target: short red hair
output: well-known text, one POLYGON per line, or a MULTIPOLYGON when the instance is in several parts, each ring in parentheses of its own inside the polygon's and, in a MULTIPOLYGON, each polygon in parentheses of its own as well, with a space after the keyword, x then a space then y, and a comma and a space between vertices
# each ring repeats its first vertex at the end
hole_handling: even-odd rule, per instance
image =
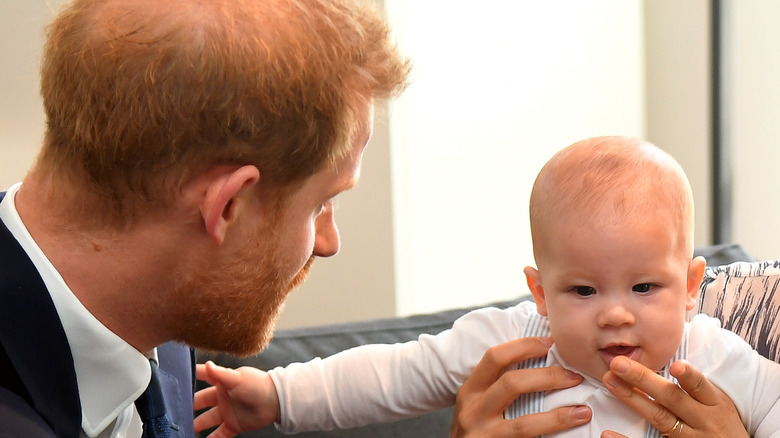
POLYGON ((42 64, 42 93, 48 126, 38 165, 77 184, 99 212, 112 211, 116 217, 131 215, 140 204, 164 206, 190 178, 218 164, 253 164, 259 167, 264 184, 280 189, 302 181, 345 152, 356 129, 356 117, 372 101, 397 94, 405 87, 410 64, 392 45, 386 23, 368 3, 345 0, 75 0, 50 24, 42 64))

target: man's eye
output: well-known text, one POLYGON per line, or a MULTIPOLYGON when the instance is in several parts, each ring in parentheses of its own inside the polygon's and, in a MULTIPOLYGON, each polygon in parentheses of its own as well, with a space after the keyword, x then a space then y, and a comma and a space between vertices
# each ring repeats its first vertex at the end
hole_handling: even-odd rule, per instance
POLYGON ((593 287, 585 286, 576 286, 572 288, 573 293, 574 292, 578 295, 583 297, 587 297, 592 295, 596 293, 596 291, 593 287))
POLYGON ((635 292, 642 293, 646 293, 651 291, 654 285, 646 283, 642 283, 633 286, 632 289, 635 292))

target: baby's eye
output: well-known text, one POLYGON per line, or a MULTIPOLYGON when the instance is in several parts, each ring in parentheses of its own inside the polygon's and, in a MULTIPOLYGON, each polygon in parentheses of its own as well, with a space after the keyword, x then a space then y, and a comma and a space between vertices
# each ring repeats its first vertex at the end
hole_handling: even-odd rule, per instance
POLYGON ((596 293, 596 291, 593 287, 587 286, 576 286, 572 288, 572 291, 582 297, 587 297, 592 295, 596 293))
POLYGON ((642 293, 646 293, 651 291, 653 287, 653 285, 648 283, 643 283, 635 285, 634 285, 632 289, 635 292, 642 293))

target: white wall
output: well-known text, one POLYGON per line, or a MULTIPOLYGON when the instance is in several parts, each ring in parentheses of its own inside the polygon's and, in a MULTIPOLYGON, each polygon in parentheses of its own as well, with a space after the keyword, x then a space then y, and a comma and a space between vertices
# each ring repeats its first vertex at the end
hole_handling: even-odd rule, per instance
MULTIPOLYGON (((732 241, 743 246, 748 253, 759 259, 776 259, 780 257, 780 201, 776 194, 780 188, 780 131, 776 128, 780 116, 780 60, 777 56, 780 39, 776 17, 780 16, 780 3, 757 0, 723 1, 724 9, 726 41, 723 48, 724 63, 728 66, 725 73, 725 96, 724 121, 727 135, 724 140, 730 149, 733 211, 732 222, 733 230, 732 241)), ((683 164, 694 189, 697 212, 697 245, 710 243, 711 225, 711 190, 709 113, 710 109, 709 2, 682 2, 675 0, 654 0, 645 2, 646 19, 649 24, 647 31, 648 98, 648 138, 669 150, 683 164)))
POLYGON ((709 2, 703 1, 654 0, 645 2, 646 91, 647 95, 647 139, 673 155, 685 170, 693 190, 696 213, 695 244, 699 246, 710 244, 712 231, 711 202, 712 174, 710 164, 712 157, 710 151, 710 51, 709 2))
POLYGON ((607 134, 644 135, 644 58, 641 2, 620 0, 508 2, 504 1, 471 2, 398 0, 387 3, 391 23, 403 48, 414 60, 413 84, 395 104, 391 119, 396 278, 396 298, 399 314, 412 314, 513 298, 528 292, 521 268, 533 263, 527 209, 531 186, 541 166, 557 150, 585 137, 607 134))
POLYGON ((0 4, 0 91, 0 152, 3 158, 0 164, 0 189, 4 189, 22 178, 37 153, 42 137, 44 117, 39 95, 38 78, 38 64, 42 43, 43 27, 53 15, 51 9, 59 2, 52 0, 3 0, 0 4))
POLYGON ((770 2, 758 0, 733 0, 727 3, 731 34, 729 52, 731 103, 729 110, 732 117, 729 141, 731 145, 733 163, 734 241, 741 243, 750 253, 760 259, 780 259, 780 162, 780 58, 777 51, 780 46, 780 32, 777 19, 780 15, 780 2, 770 2))

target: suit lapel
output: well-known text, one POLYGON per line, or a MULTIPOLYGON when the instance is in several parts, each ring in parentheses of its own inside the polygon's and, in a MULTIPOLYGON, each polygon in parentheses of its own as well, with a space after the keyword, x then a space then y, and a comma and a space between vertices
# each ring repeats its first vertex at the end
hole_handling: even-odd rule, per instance
MULTIPOLYGON (((0 386, 10 389, 25 399, 52 428, 58 437, 77 437, 81 430, 81 409, 72 354, 58 315, 49 293, 35 266, 5 225, 0 220, 0 386)), ((194 370, 195 362, 194 350, 180 344, 169 342, 158 347, 161 383, 171 419, 179 428, 174 436, 193 437, 193 399, 195 376, 194 370)), ((6 195, 0 192, 0 201, 6 195)))
MULTIPOLYGON (((58 437, 77 437, 81 428, 81 410, 73 360, 68 341, 49 293, 35 266, 5 225, 0 221, 0 304, 0 342, 7 355, 10 366, 15 370, 27 394, 21 394, 52 428, 58 437)), ((0 194, 1 201, 4 194, 0 194)))

